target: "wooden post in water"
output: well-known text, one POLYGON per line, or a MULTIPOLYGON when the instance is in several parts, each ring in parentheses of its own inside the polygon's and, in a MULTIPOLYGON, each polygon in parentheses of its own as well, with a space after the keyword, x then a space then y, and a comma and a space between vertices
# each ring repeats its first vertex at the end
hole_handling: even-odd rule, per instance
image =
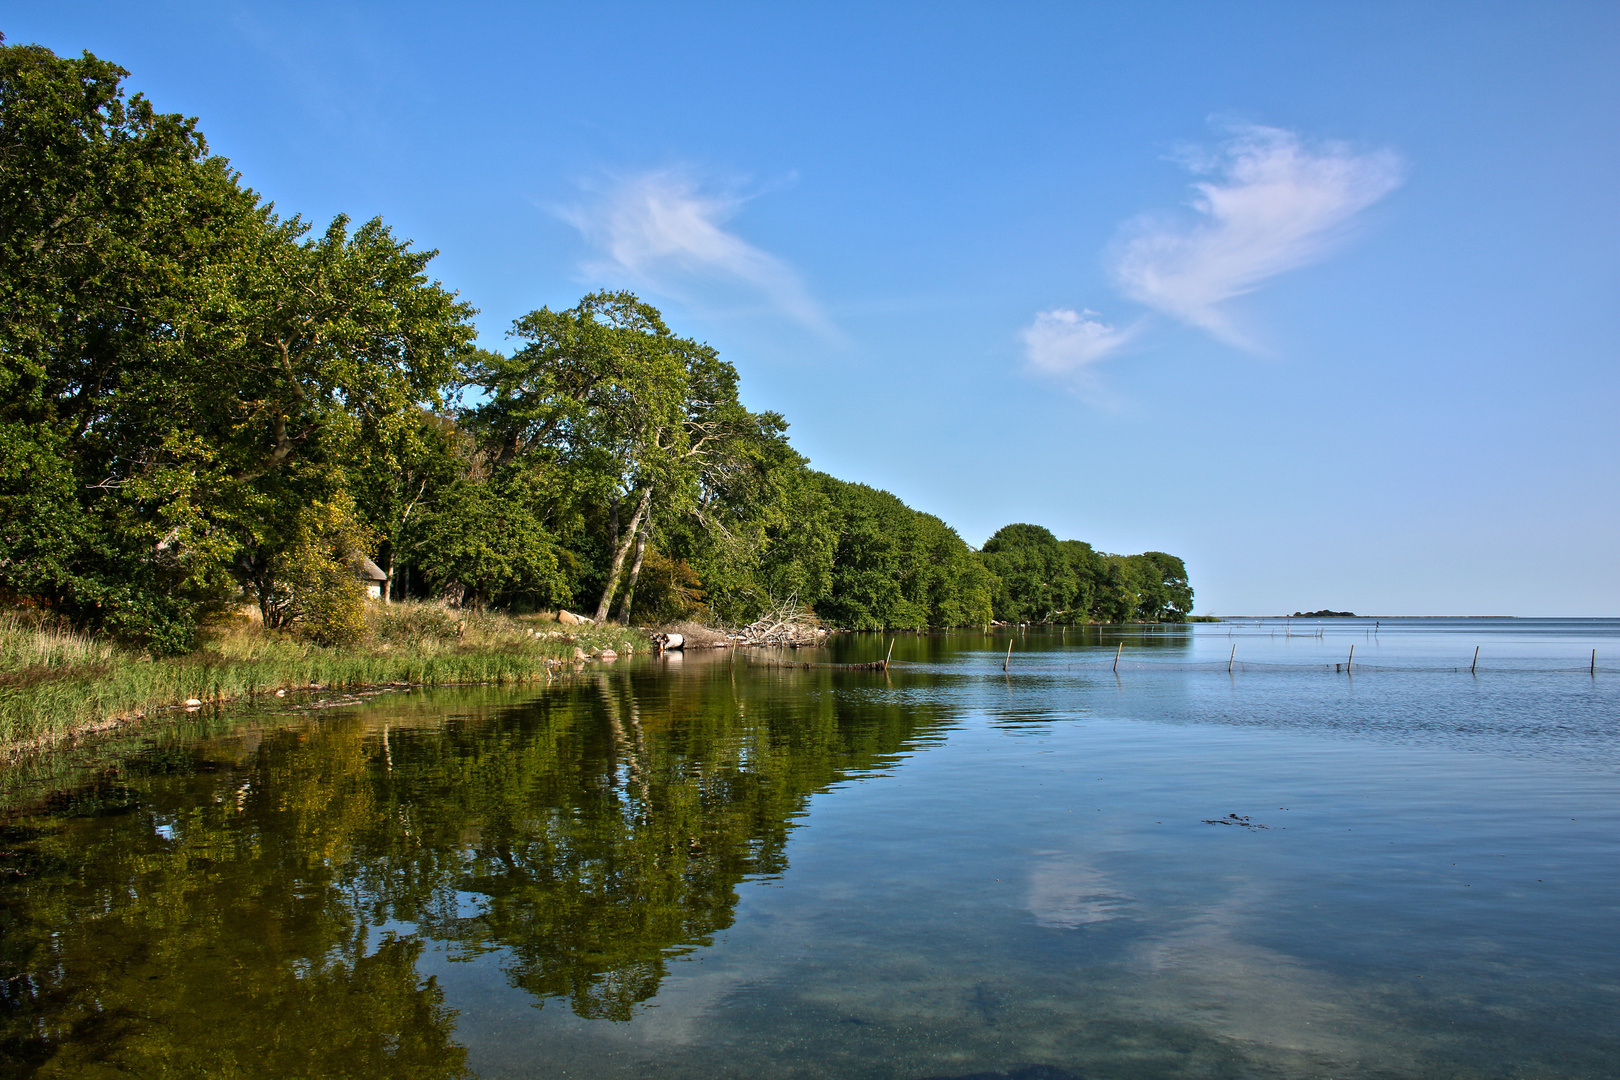
POLYGON ((1477 661, 1480 649, 1477 645, 1470 670, 1472 675, 1475 673, 1477 666, 1477 661))
POLYGON ((1228 672, 1231 673, 1233 668, 1233 663, 1235 659, 1235 650, 1236 646, 1234 642, 1229 659, 1228 672))
POLYGON ((1595 678, 1595 657, 1596 651, 1594 647, 1592 651, 1590 673, 1595 678))
POLYGON ((882 668, 887 671, 891 657, 892 659, 892 652, 894 645, 894 640, 892 637, 887 654, 882 668))
POLYGON ((1123 647, 1123 642, 1121 642, 1118 647, 1115 660, 1113 664, 1113 671, 1117 674, 1117 666, 1123 647))
POLYGON ((1010 658, 1013 646, 1013 643, 1010 639, 1006 658, 1003 667, 1004 672, 1009 670, 1010 658))
POLYGON ((1346 671, 1349 672, 1353 663, 1354 646, 1352 643, 1350 650, 1349 657, 1346 664, 1346 671))

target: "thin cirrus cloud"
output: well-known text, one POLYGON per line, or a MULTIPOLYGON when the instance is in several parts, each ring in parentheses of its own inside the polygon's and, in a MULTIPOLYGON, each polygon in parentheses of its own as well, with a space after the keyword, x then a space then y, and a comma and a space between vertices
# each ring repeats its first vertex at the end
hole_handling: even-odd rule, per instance
MULTIPOLYGON (((1182 159, 1194 172, 1208 177, 1194 184, 1193 221, 1151 215, 1129 224, 1112 250, 1111 269, 1115 284, 1126 297, 1238 347, 1255 348, 1222 305, 1256 289, 1269 279, 1323 258, 1347 235, 1357 215, 1400 186, 1404 169, 1398 156, 1387 150, 1359 153, 1338 142, 1310 146, 1293 131, 1250 124, 1239 128, 1211 154, 1182 159)), ((1056 372, 1095 362, 1125 343, 1131 335, 1089 330, 1086 320, 1077 316, 1056 330, 1068 332, 1069 350, 1054 349, 1047 343, 1058 312, 1046 312, 1023 332, 1028 359, 1037 368, 1056 372), (1074 358, 1067 364, 1053 364, 1053 356, 1074 358)))
POLYGON ((706 191, 691 175, 667 169, 618 180, 587 203, 557 211, 596 249, 597 256, 584 264, 586 272, 599 278, 627 280, 642 288, 686 302, 714 303, 723 295, 741 293, 824 335, 837 336, 836 331, 793 268, 777 257, 754 246, 723 226, 747 201, 736 193, 706 191))

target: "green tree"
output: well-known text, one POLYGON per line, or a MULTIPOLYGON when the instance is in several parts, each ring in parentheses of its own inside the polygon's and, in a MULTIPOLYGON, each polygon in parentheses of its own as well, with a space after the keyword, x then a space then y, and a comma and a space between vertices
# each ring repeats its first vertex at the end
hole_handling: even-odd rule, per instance
POLYGON ((918 514, 918 524, 921 535, 929 626, 944 627, 987 624, 992 620, 995 579, 988 569, 953 529, 932 515, 918 514))
MULTIPOLYGON (((413 467, 432 470, 440 463, 420 460, 434 450, 419 419, 421 412, 439 407, 470 352, 473 310, 424 274, 435 251, 415 252, 376 219, 351 232, 341 216, 318 238, 301 239, 308 228, 296 218, 286 224, 270 219, 254 258, 239 268, 235 334, 226 344, 235 362, 221 380, 192 379, 195 422, 208 446, 217 447, 227 480, 218 494, 217 520, 232 531, 242 553, 243 578, 258 583, 293 536, 287 528, 298 507, 331 496, 337 486, 347 487, 355 470, 377 464, 409 483, 413 467)), ((374 483, 361 483, 383 524, 390 557, 411 512, 405 491, 381 499, 374 483)))
POLYGON ((1163 552, 1151 551, 1127 558, 1139 583, 1136 616, 1144 621, 1160 621, 1183 622, 1191 612, 1193 607, 1193 593, 1183 560, 1163 552))
POLYGON ((837 626, 858 630, 926 626, 926 608, 907 597, 908 551, 916 545, 911 511, 892 494, 863 485, 846 483, 820 473, 818 480, 831 501, 838 539, 827 594, 814 602, 817 612, 837 626))
POLYGON ((658 538, 673 557, 698 572, 706 593, 706 605, 720 618, 739 624, 749 622, 767 608, 795 599, 811 605, 829 590, 837 537, 831 502, 802 458, 787 444, 784 421, 773 413, 752 414, 752 424, 739 424, 728 452, 732 468, 707 473, 691 512, 665 521, 658 538))
POLYGON ((551 491, 593 502, 605 536, 596 618, 605 620, 620 586, 628 552, 651 533, 656 522, 703 509, 732 476, 747 469, 759 443, 781 427, 780 416, 751 414, 737 401, 737 372, 708 346, 673 335, 656 309, 627 292, 600 292, 559 313, 543 308, 517 320, 512 334, 527 343, 511 357, 482 356, 469 376, 488 396, 466 419, 489 447, 496 466, 520 465, 539 475, 551 491))
POLYGON ((187 405, 187 381, 175 375, 193 362, 201 312, 217 308, 227 263, 265 220, 253 194, 240 188, 223 159, 210 157, 193 121, 156 111, 141 95, 126 99, 119 85, 127 72, 90 55, 68 60, 36 46, 0 46, 0 310, 0 578, 0 586, 41 596, 83 624, 109 627, 168 649, 189 645, 195 610, 222 595, 230 543, 212 534, 203 509, 212 480, 211 449, 175 415, 187 405))
POLYGON ((1126 622, 1136 618, 1140 600, 1141 579, 1137 569, 1125 556, 1103 555, 1103 572, 1099 581, 1094 600, 1094 611, 1098 620, 1106 622, 1126 622))
POLYGON ((1066 614, 1078 589, 1070 562, 1055 536, 1044 527, 1028 524, 1014 524, 1003 527, 988 539, 981 551, 985 564, 998 580, 993 608, 997 618, 1011 622, 1049 622, 1066 614))
POLYGON ((1078 623, 1086 621, 1088 617, 1094 617, 1102 581, 1105 573, 1103 558, 1088 542, 1074 540, 1062 540, 1060 544, 1075 589, 1070 597, 1065 622, 1078 623))
POLYGON ((407 410, 402 413, 384 415, 368 421, 345 466, 346 482, 355 498, 360 515, 378 538, 377 563, 388 578, 381 598, 389 604, 397 590, 403 598, 412 544, 432 542, 423 526, 450 485, 469 476, 470 446, 451 418, 423 410, 407 410))
POLYGON ((110 629, 166 649, 186 648, 199 615, 229 594, 232 567, 243 581, 264 584, 275 556, 296 540, 298 510, 333 496, 343 480, 335 466, 379 418, 438 403, 472 337, 471 310, 423 273, 432 252, 415 252, 376 220, 351 232, 341 216, 317 239, 299 219, 281 220, 207 146, 192 120, 157 113, 140 95, 126 99, 119 85, 126 72, 91 56, 69 61, 38 47, 0 47, 0 296, 8 316, 0 326, 0 586, 42 596, 83 625, 110 629))
POLYGON ((492 483, 460 478, 446 486, 423 517, 408 555, 445 597, 480 608, 498 601, 524 600, 537 605, 553 603, 564 594, 565 577, 558 543, 533 510, 545 494, 532 487, 532 477, 519 471, 510 471, 492 483))

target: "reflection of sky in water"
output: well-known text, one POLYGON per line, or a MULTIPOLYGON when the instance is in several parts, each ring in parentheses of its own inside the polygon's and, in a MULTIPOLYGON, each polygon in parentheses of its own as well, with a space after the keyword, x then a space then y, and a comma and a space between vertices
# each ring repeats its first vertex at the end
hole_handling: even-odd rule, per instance
MULTIPOLYGON (((1614 687, 1543 674, 1490 685, 1395 673, 1350 681, 1256 672, 1241 686, 1194 671, 1132 669, 1123 680, 1059 671, 1065 654, 1026 655, 1011 678, 984 672, 990 650, 931 658, 941 680, 913 686, 898 668, 891 689, 862 682, 842 692, 862 702, 890 694, 955 706, 948 738, 886 770, 819 794, 789 844, 786 874, 741 885, 735 926, 673 968, 660 993, 627 1024, 588 1023, 550 1006, 535 1015, 480 971, 436 971, 463 1012, 458 1032, 483 1076, 527 1076, 541 1060, 578 1075, 627 1076, 652 1065, 677 1076, 959 1076, 1038 1063, 1084 1076, 1608 1076, 1619 1049, 1611 1018, 1620 1013, 1615 730, 1620 702, 1614 687), (1235 813, 1266 829, 1204 824, 1235 813)), ((1202 626, 1186 652, 1209 654, 1222 628, 1202 626)), ((1517 655, 1553 654, 1561 644, 1540 642, 1517 655)), ((1415 654, 1437 648, 1414 634, 1415 654)))

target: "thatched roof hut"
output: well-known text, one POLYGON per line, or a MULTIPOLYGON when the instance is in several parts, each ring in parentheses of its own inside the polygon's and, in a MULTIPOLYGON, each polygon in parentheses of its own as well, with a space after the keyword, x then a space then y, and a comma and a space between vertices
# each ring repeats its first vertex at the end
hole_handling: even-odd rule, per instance
POLYGON ((352 569, 356 576, 366 583, 366 592, 369 599, 378 600, 382 599, 382 589, 387 586, 388 576, 377 564, 361 554, 352 564, 352 569))

